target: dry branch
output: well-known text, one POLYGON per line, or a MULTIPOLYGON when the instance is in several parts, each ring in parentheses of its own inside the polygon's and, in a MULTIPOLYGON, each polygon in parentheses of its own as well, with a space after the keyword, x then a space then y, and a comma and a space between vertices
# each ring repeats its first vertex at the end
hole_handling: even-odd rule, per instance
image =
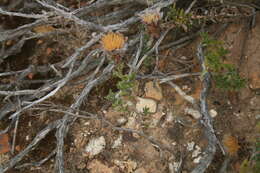
MULTIPOLYGON (((174 151, 160 142, 140 131, 117 127, 105 119, 92 115, 88 117, 83 115, 78 114, 82 112, 79 107, 88 101, 88 96, 92 89, 98 85, 108 80, 115 66, 115 63, 107 63, 106 53, 100 48, 91 49, 99 40, 104 32, 115 31, 130 31, 130 26, 140 20, 139 15, 147 12, 147 10, 161 9, 174 3, 178 0, 156 0, 154 4, 147 7, 147 0, 99 0, 88 6, 82 7, 74 11, 55 2, 42 0, 36 0, 36 2, 51 11, 41 14, 28 14, 17 12, 6 11, 0 8, 0 14, 28 18, 37 19, 33 22, 19 27, 15 29, 0 32, 0 42, 22 37, 21 40, 8 50, 2 52, 1 57, 5 58, 18 52, 27 40, 46 36, 53 33, 43 34, 32 34, 31 28, 49 23, 57 22, 64 18, 77 24, 77 26, 88 30, 98 32, 93 38, 89 40, 81 47, 76 49, 73 54, 60 62, 55 64, 44 66, 31 66, 23 70, 0 73, 0 77, 5 77, 11 75, 17 75, 18 82, 30 82, 23 79, 32 71, 40 71, 44 72, 55 71, 56 77, 51 79, 45 80, 42 86, 34 90, 28 89, 14 89, 12 82, 5 91, 0 91, 0 95, 2 95, 14 98, 12 103, 8 103, 0 109, 0 120, 7 116, 12 120, 9 126, 2 132, 6 132, 14 127, 16 133, 13 137, 12 150, 14 149, 18 123, 22 113, 28 110, 41 110, 45 108, 43 103, 48 99, 53 96, 64 86, 70 84, 69 82, 79 76, 86 75, 85 79, 79 82, 84 82, 85 86, 79 95, 69 107, 64 110, 53 107, 48 108, 49 111, 57 112, 62 118, 51 123, 37 134, 31 143, 17 155, 0 168, 0 172, 5 172, 19 163, 28 153, 32 151, 41 140, 52 130, 56 129, 56 133, 57 147, 47 157, 38 162, 26 163, 15 168, 20 168, 28 166, 40 166, 50 158, 56 154, 55 159, 55 168, 56 172, 62 173, 66 172, 64 165, 64 142, 70 127, 77 118, 98 118, 107 124, 114 130, 135 133, 145 138, 160 148, 173 153, 174 151), (95 17, 85 19, 86 15, 94 11, 117 5, 127 4, 130 3, 134 5, 100 16, 99 24, 94 22, 95 17), (143 4, 139 10, 135 11, 131 8, 136 4, 143 4), (117 23, 105 25, 108 20, 112 20, 117 23), (86 57, 82 59, 78 58, 89 50, 86 57), (64 71, 65 75, 60 72, 60 69, 64 71), (127 20, 123 18, 130 16, 127 20), (17 98, 12 96, 18 96, 17 98), (18 107, 13 105, 19 105, 18 107)), ((207 97, 210 86, 210 74, 206 73, 203 77, 203 89, 200 100, 200 107, 195 99, 185 93, 175 84, 170 81, 181 78, 200 75, 200 73, 188 73, 177 75, 171 75, 167 76, 158 72, 160 76, 148 75, 144 77, 156 77, 162 83, 168 83, 181 95, 189 102, 193 104, 195 108, 199 110, 202 116, 201 123, 205 126, 205 131, 209 144, 205 151, 206 154, 201 163, 194 169, 192 173, 200 173, 204 172, 211 162, 215 152, 218 141, 215 135, 212 125, 212 121, 208 113, 207 102, 207 97)), ((144 46, 143 33, 134 35, 133 39, 129 41, 128 48, 132 48, 139 41, 138 49, 128 64, 130 68, 129 73, 138 72, 144 60, 151 54, 156 54, 156 60, 159 61, 159 51, 175 46, 175 49, 185 45, 199 34, 197 33, 187 36, 169 44, 160 46, 167 33, 173 28, 169 28, 161 34, 161 35, 154 45, 145 55, 141 56, 141 53, 144 46)), ((205 69, 203 54, 201 44, 198 48, 198 55, 204 71, 205 69)), ((186 11, 188 13, 197 1, 195 0, 186 11)), ((41 81, 31 80, 31 83, 36 83, 41 81)), ((157 65, 154 71, 157 72, 157 65)))
POLYGON ((13 12, 6 11, 1 8, 0 9, 0 14, 11 16, 15 16, 27 18, 38 19, 47 18, 50 14, 51 16, 51 13, 47 14, 48 15, 44 14, 43 15, 39 14, 28 14, 13 12))
POLYGON ((202 116, 200 122, 205 128, 205 134, 208 140, 208 145, 204 152, 205 152, 205 154, 201 160, 199 164, 192 172, 193 173, 201 173, 205 172, 208 167, 211 163, 213 159, 216 149, 217 139, 213 128, 211 115, 210 117, 208 110, 207 98, 210 90, 211 80, 211 76, 209 72, 207 70, 205 63, 205 58, 203 52, 202 44, 199 44, 197 51, 197 56, 201 65, 203 73, 202 80, 202 89, 200 97, 200 112, 202 116))

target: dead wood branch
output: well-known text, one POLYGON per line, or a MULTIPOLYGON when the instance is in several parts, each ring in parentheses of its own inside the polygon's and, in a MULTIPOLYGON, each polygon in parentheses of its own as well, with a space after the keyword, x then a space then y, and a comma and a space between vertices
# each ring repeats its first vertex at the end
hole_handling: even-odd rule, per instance
POLYGON ((199 44, 197 51, 197 56, 201 65, 202 69, 205 73, 203 73, 202 80, 202 86, 203 86, 200 97, 200 112, 202 116, 200 123, 204 126, 205 130, 205 134, 208 140, 208 145, 206 149, 205 150, 205 154, 203 158, 202 158, 200 162, 192 172, 193 173, 201 173, 205 172, 205 171, 211 163, 213 159, 216 149, 217 139, 213 128, 211 115, 210 117, 208 110, 207 98, 210 90, 211 80, 211 76, 209 72, 208 72, 205 64, 205 60, 203 52, 202 44, 199 44))
POLYGON ((47 18, 50 14, 51 16, 51 13, 47 14, 28 14, 13 12, 6 11, 1 8, 0 9, 0 14, 11 16, 15 16, 27 18, 38 19, 47 18))

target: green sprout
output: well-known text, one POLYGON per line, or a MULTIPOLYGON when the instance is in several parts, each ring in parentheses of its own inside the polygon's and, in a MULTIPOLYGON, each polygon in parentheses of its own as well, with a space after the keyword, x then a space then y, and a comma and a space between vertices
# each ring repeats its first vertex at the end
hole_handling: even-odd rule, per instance
POLYGON ((143 113, 145 116, 149 114, 150 114, 150 110, 149 107, 144 107, 143 109, 143 113))

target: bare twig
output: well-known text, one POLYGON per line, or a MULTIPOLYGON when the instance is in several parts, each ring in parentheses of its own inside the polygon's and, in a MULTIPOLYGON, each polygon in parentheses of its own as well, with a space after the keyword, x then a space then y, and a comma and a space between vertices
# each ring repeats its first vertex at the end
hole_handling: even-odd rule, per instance
POLYGON ((101 37, 101 33, 100 35, 96 36, 89 41, 83 46, 77 49, 74 54, 69 57, 67 61, 62 67, 63 68, 68 67, 68 64, 69 66, 71 62, 75 61, 75 57, 76 58, 85 50, 90 47, 97 42, 98 42, 101 37))
POLYGON ((23 111, 43 101, 54 95, 55 95, 55 93, 59 91, 59 89, 63 87, 67 82, 70 78, 70 76, 72 72, 73 66, 74 68, 74 63, 72 63, 70 67, 69 72, 67 74, 64 79, 63 79, 58 82, 59 84, 55 89, 43 97, 35 101, 34 101, 30 104, 22 108, 21 110, 17 111, 8 118, 12 118, 16 116, 22 112, 23 111))
POLYGON ((94 3, 88 6, 85 6, 78 9, 72 12, 72 14, 77 16, 80 17, 85 16, 85 15, 94 11, 98 9, 100 9, 104 7, 107 7, 113 5, 119 5, 123 3, 128 3, 132 0, 108 0, 110 1, 104 0, 99 0, 94 3))
POLYGON ((182 91, 180 87, 172 82, 166 82, 173 87, 179 95, 181 95, 185 100, 194 105, 196 105, 197 104, 195 99, 192 97, 188 95, 184 92, 182 91))
POLYGON ((160 79, 160 83, 163 83, 174 80, 186 77, 194 76, 198 76, 202 74, 198 72, 196 73, 186 73, 178 75, 171 75, 160 79))
POLYGON ((200 162, 192 172, 193 173, 201 173, 205 172, 205 171, 211 163, 213 159, 214 155, 216 151, 216 144, 218 143, 218 139, 217 139, 213 128, 211 115, 209 115, 207 101, 207 97, 209 93, 211 81, 211 77, 209 72, 208 72, 206 68, 202 45, 203 44, 199 44, 197 52, 197 56, 202 67, 202 71, 204 71, 203 78, 202 80, 203 86, 200 98, 200 111, 202 115, 200 122, 204 125, 205 129, 205 134, 208 140, 208 145, 205 151, 205 154, 200 162))
POLYGON ((187 14, 191 11, 192 7, 196 4, 197 0, 193 0, 189 7, 187 7, 189 8, 185 10, 185 14, 187 14))
POLYGON ((142 64, 145 59, 152 53, 156 50, 161 43, 162 41, 170 30, 171 28, 167 30, 160 36, 160 37, 153 47, 144 55, 143 56, 137 64, 135 68, 135 70, 138 70, 142 64))
MULTIPOLYGON (((11 153, 14 154, 15 146, 16 142, 17 130, 19 122, 20 114, 16 117, 15 118, 15 122, 14 133, 12 142, 11 153)), ((18 103, 19 109, 21 109, 21 102, 18 96, 18 101, 19 105, 18 103)))
POLYGON ((46 162, 56 154, 56 149, 52 151, 48 156, 37 162, 27 163, 25 163, 21 165, 15 166, 16 169, 18 169, 30 166, 39 167, 46 162))
POLYGON ((28 33, 28 31, 35 27, 46 23, 46 21, 41 19, 39 19, 32 23, 28 24, 26 24, 15 29, 5 31, 1 32, 0 33, 0 42, 12 39, 18 37, 27 33, 28 33))
POLYGON ((37 90, 21 90, 19 91, 0 91, 0 95, 11 96, 26 95, 34 94, 37 90))
POLYGON ((44 14, 28 14, 13 12, 6 11, 1 8, 0 9, 0 14, 12 16, 16 16, 20 17, 29 18, 37 19, 48 18, 51 14, 52 13, 44 14))
POLYGON ((140 39, 139 46, 134 59, 131 65, 130 64, 130 69, 129 74, 130 74, 134 71, 136 70, 136 66, 142 51, 143 47, 143 32, 141 32, 140 35, 140 39))
POLYGON ((103 26, 82 20, 76 16, 71 13, 67 12, 60 8, 53 6, 50 4, 49 4, 45 1, 36 0, 38 3, 47 8, 54 10, 54 12, 63 17, 67 19, 72 20, 76 23, 87 28, 87 29, 100 31, 104 32, 105 30, 103 26))

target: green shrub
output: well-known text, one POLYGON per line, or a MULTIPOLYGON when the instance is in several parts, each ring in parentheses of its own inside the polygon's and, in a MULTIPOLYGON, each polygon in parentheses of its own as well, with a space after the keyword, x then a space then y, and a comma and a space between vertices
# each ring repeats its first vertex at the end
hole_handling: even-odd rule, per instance
POLYGON ((228 64, 223 62, 223 58, 228 54, 228 50, 223 47, 223 42, 220 41, 212 38, 206 33, 201 33, 203 46, 206 48, 204 53, 205 57, 205 62, 207 69, 211 72, 212 76, 217 88, 224 90, 232 91, 241 89, 241 88, 245 87, 246 83, 246 80, 239 75, 233 64, 228 64))
POLYGON ((119 78, 119 80, 116 85, 118 90, 119 90, 118 92, 114 92, 111 90, 110 90, 108 95, 105 98, 111 102, 112 102, 112 107, 118 111, 125 112, 129 111, 128 110, 128 107, 125 100, 124 101, 123 97, 131 97, 132 90, 135 85, 135 80, 136 76, 134 73, 130 74, 123 74, 123 64, 119 64, 119 65, 115 72, 114 70, 113 76, 119 78))
POLYGON ((178 27, 182 28, 186 31, 188 31, 188 30, 192 25, 193 24, 192 19, 192 14, 190 13, 184 13, 186 12, 182 9, 176 7, 176 4, 175 4, 169 8, 169 12, 168 10, 166 17, 167 15, 167 20, 172 22, 178 27))

